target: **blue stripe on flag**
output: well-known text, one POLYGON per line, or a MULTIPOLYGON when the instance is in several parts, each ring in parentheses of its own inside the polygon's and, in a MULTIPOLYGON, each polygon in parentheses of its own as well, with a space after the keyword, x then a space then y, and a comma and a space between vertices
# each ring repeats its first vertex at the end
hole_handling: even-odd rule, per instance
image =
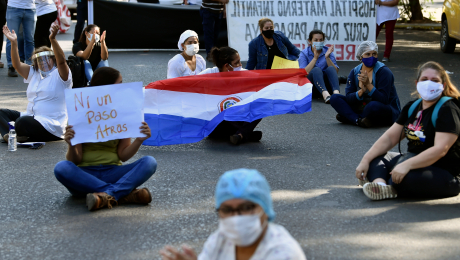
POLYGON ((230 121, 242 121, 251 122, 255 120, 270 116, 284 114, 301 114, 311 111, 311 103, 312 97, 310 93, 309 95, 300 100, 289 101, 285 100, 257 99, 247 104, 240 106, 234 106, 227 109, 220 113, 210 121, 194 118, 185 118, 180 116, 176 116, 163 114, 144 114, 145 120, 151 128, 152 136, 143 142, 143 145, 157 146, 189 143, 198 142, 211 133, 223 120, 230 121))

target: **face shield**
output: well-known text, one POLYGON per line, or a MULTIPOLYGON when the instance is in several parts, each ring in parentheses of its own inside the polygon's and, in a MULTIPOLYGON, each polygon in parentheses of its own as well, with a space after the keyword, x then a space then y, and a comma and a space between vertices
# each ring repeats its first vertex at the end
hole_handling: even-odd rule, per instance
POLYGON ((53 58, 54 56, 54 52, 52 51, 45 51, 37 53, 33 56, 34 62, 35 60, 42 77, 46 77, 47 76, 54 70, 55 66, 53 58))

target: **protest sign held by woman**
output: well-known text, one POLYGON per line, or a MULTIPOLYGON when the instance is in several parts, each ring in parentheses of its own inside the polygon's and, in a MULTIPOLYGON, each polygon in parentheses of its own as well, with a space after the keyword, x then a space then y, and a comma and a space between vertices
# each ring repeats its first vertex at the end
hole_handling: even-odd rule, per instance
MULTIPOLYGON (((73 196, 86 196, 86 204, 89 210, 95 210, 106 207, 111 208, 116 205, 124 203, 147 204, 151 202, 152 198, 150 192, 147 188, 137 189, 137 187, 145 182, 153 175, 156 170, 157 164, 155 159, 150 156, 145 156, 133 163, 125 165, 121 163, 127 161, 135 155, 144 141, 151 136, 151 131, 147 123, 143 122, 140 131, 146 137, 137 137, 132 144, 130 138, 120 139, 96 143, 86 143, 71 145, 71 139, 75 137, 75 132, 70 125, 66 127, 65 140, 68 144, 68 150, 66 156, 66 161, 59 162, 55 167, 54 172, 57 180, 63 184, 73 196)), ((119 71, 109 67, 104 67, 95 71, 94 76, 91 82, 91 86, 118 84, 122 82, 122 77, 119 71)))

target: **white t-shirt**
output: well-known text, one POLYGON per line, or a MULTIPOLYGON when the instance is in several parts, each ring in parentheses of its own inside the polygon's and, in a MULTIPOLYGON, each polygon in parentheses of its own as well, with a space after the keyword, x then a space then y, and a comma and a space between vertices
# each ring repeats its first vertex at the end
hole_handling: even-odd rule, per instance
POLYGON ((196 67, 195 71, 191 71, 184 58, 181 54, 178 54, 169 60, 168 64, 167 77, 168 79, 173 78, 185 76, 197 75, 201 72, 206 69, 206 62, 202 56, 198 54, 194 55, 196 56, 196 67))
MULTIPOLYGON (((381 5, 376 5, 377 10, 376 17, 376 24, 380 26, 383 22, 392 20, 396 20, 400 17, 399 12, 397 5, 392 7, 385 6, 381 5)), ((382 2, 385 2, 390 1, 392 0, 382 0, 382 2)))
POLYGON ((28 99, 27 112, 21 112, 21 116, 32 116, 50 133, 63 139, 68 117, 67 115, 64 90, 72 88, 72 76, 69 68, 69 74, 67 81, 62 80, 62 79, 57 68, 46 77, 42 79, 39 71, 35 71, 31 65, 27 81, 25 78, 23 83, 29 83, 26 94, 28 99))
POLYGON ((197 5, 201 5, 202 4, 202 0, 188 0, 189 5, 190 4, 197 5))
POLYGON ((23 9, 35 9, 35 5, 34 0, 9 0, 8 2, 8 6, 23 9))
MULTIPOLYGON (((305 255, 297 241, 293 238, 285 228, 277 224, 269 223, 267 231, 250 260, 306 260, 305 255)), ((226 239, 223 235, 216 231, 209 237, 205 243, 202 251, 198 257, 198 260, 236 260, 235 251, 235 245, 230 241, 226 239)))
MULTIPOLYGON (((215 67, 211 68, 209 68, 205 70, 198 74, 200 75, 205 74, 218 73, 220 72, 218 68, 217 67, 216 65, 215 67)), ((248 70, 243 68, 240 70, 243 71, 248 70)))
MULTIPOLYGON (((35 0, 36 9, 36 13, 37 17, 40 16, 51 13, 58 10, 57 9, 56 6, 53 0, 35 0)), ((57 19, 57 14, 56 17, 57 19)))

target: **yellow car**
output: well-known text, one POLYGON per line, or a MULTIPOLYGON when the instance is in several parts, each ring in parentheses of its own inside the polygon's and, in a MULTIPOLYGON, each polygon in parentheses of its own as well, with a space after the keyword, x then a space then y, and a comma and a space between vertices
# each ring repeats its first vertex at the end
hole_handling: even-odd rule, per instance
POLYGON ((445 0, 443 5, 442 22, 441 36, 440 43, 442 52, 451 53, 455 51, 456 45, 460 40, 460 0, 445 0))

